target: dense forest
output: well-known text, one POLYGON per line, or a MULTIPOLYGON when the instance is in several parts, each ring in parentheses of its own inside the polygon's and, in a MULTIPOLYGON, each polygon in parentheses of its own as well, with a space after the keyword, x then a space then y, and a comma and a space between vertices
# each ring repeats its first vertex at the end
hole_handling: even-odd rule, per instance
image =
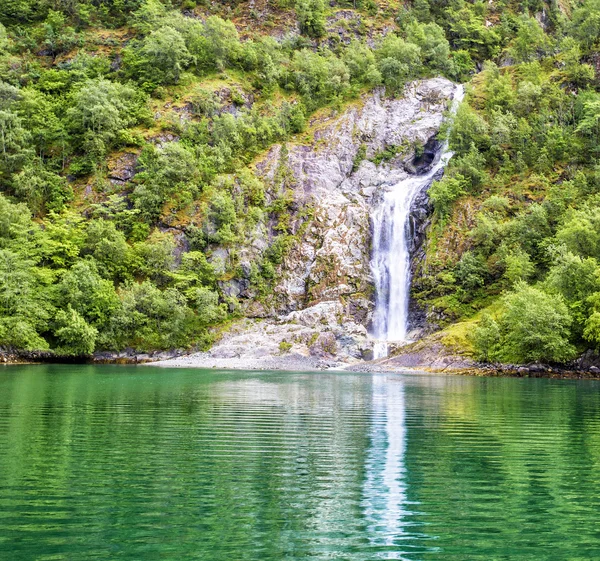
POLYGON ((446 173, 430 190, 434 213, 427 241, 427 255, 412 286, 415 297, 445 324, 466 325, 470 336, 460 339, 480 360, 523 362, 535 360, 566 362, 584 350, 600 345, 600 105, 599 80, 600 1, 418 0, 407 2, 368 0, 278 0, 271 2, 175 2, 155 0, 3 0, 0 9, 0 347, 52 351, 65 355, 88 355, 96 350, 201 348, 210 344, 220 328, 242 313, 236 298, 222 291, 220 282, 240 273, 235 258, 219 263, 217 247, 235 248, 260 221, 271 223, 270 246, 246 274, 257 298, 268 298, 281 260, 298 235, 290 227, 290 213, 297 213, 288 189, 270 192, 248 165, 270 146, 303 135, 313 115, 329 107, 337 111, 366 91, 383 87, 389 96, 401 95, 405 84, 418 78, 441 75, 467 84, 468 95, 448 129, 454 157, 446 173))

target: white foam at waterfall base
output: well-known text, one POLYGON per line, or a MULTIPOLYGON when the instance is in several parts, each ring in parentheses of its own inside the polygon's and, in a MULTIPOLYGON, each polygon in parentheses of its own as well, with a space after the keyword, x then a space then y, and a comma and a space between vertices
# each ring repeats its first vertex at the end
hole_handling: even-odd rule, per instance
MULTIPOLYGON (((376 292, 376 303, 371 335, 375 339, 373 352, 375 359, 387 356, 390 342, 407 343, 409 297, 411 281, 409 238, 410 234, 409 221, 411 208, 416 196, 430 185, 438 172, 446 166, 452 154, 444 142, 439 159, 426 174, 410 176, 391 187, 374 213, 373 248, 371 266, 376 292)), ((452 107, 454 113, 464 96, 464 86, 458 86, 455 92, 452 107)))

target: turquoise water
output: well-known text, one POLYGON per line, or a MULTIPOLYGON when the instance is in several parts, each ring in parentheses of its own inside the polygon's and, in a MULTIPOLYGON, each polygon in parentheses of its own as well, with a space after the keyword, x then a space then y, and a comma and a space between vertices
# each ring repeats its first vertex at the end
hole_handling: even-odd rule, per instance
POLYGON ((56 366, 13 366, 0 369, 0 560, 200 560, 204 561, 341 560, 600 560, 600 384, 593 382, 329 373, 261 373, 120 367, 56 366))

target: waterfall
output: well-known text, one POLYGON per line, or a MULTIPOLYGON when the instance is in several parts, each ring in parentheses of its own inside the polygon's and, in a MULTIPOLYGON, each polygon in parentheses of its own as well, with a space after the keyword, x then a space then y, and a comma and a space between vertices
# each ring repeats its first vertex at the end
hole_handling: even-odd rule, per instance
MULTIPOLYGON (((403 342, 407 341, 410 282, 410 226, 409 222, 411 207, 416 196, 430 185, 437 173, 444 168, 452 156, 446 141, 439 152, 439 160, 423 175, 412 175, 392 186, 385 194, 382 202, 376 210, 373 217, 373 247, 371 265, 376 292, 375 309, 373 321, 372 335, 375 339, 374 352, 374 359, 388 356, 388 342, 403 342)), ((452 107, 454 113, 464 96, 464 88, 460 84, 455 91, 452 107)))

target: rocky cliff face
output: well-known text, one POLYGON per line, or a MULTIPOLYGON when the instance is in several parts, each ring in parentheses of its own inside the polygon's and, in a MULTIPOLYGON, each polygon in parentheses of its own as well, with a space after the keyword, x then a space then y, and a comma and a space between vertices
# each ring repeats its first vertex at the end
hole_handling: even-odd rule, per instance
POLYGON ((257 166, 257 170, 272 186, 279 166, 286 165, 294 178, 294 196, 300 205, 308 203, 314 208, 314 218, 300 244, 289 253, 280 272, 281 280, 276 289, 281 301, 281 311, 300 309, 318 301, 369 295, 371 291, 370 260, 370 212, 384 190, 406 176, 410 172, 414 173, 415 148, 425 146, 438 132, 449 100, 453 95, 456 86, 447 80, 439 78, 411 84, 402 99, 386 99, 378 92, 365 98, 360 106, 351 109, 321 126, 314 134, 312 144, 291 146, 283 163, 281 157, 281 146, 275 146, 257 166), (378 165, 372 161, 387 150, 398 155, 378 165), (362 152, 363 162, 357 162, 362 152))
MULTIPOLYGON (((420 172, 431 163, 437 149, 435 138, 444 119, 444 113, 455 92, 455 85, 442 77, 411 83, 401 99, 386 99, 381 91, 369 95, 340 115, 330 117, 316 124, 308 144, 275 145, 256 165, 256 173, 263 178, 272 193, 291 187, 295 208, 311 210, 293 217, 293 226, 298 241, 286 254, 278 270, 274 298, 259 305, 250 298, 243 303, 248 317, 269 317, 271 323, 280 327, 267 335, 279 350, 278 339, 284 349, 316 355, 320 353, 317 342, 327 339, 322 333, 331 333, 332 337, 323 354, 344 359, 368 358, 370 345, 366 338, 373 307, 372 280, 370 268, 371 234, 371 213, 385 190, 410 174, 420 172), (303 325, 307 332, 292 342, 288 332, 290 324, 303 325)), ((417 255, 426 215, 427 196, 419 196, 413 215, 417 255)), ((252 261, 254 252, 260 251, 266 231, 259 230, 242 253, 242 260, 252 261)), ((228 337, 213 350, 218 354, 228 337)), ((259 349, 262 345, 254 340, 250 345, 259 349)))

